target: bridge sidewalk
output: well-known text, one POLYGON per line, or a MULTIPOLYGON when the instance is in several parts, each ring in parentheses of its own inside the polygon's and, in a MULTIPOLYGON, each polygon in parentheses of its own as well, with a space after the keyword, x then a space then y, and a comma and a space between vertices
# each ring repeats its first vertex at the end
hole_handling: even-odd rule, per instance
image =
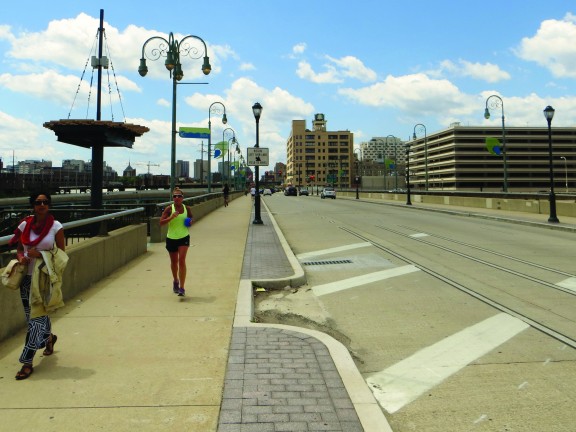
POLYGON ((0 345, 0 411, 2 415, 0 430, 88 431, 101 430, 128 431, 216 431, 225 432, 295 430, 386 430, 387 424, 371 428, 371 413, 376 412, 377 421, 385 419, 375 404, 363 404, 367 388, 361 381, 359 389, 345 387, 344 382, 359 384, 360 377, 345 349, 322 344, 323 334, 316 335, 281 326, 256 325, 250 322, 252 292, 250 279, 272 282, 279 277, 281 284, 297 283, 304 273, 295 268, 295 259, 263 204, 262 213, 263 225, 251 224, 253 207, 250 197, 241 197, 197 222, 191 229, 191 246, 187 257, 188 271, 185 297, 174 296, 168 256, 163 244, 150 244, 147 253, 71 300, 53 316, 53 332, 59 336, 53 357, 43 357, 41 351, 36 354, 34 375, 22 382, 14 379, 25 334, 21 332, 0 345), (335 366, 344 357, 344 368, 335 366), (364 429, 358 415, 364 418, 364 429))

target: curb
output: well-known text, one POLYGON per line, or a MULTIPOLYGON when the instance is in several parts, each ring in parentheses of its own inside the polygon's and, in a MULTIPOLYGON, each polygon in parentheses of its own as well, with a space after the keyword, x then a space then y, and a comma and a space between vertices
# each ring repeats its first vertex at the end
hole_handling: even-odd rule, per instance
POLYGON ((239 285, 233 327, 268 327, 298 332, 315 338, 324 344, 328 349, 365 432, 393 432, 382 410, 356 366, 346 347, 338 341, 330 336, 321 332, 299 327, 277 324, 260 324, 252 322, 254 314, 253 289, 255 284, 269 288, 285 287, 289 283, 293 288, 307 283, 304 271, 289 246, 281 230, 267 207, 267 212, 286 255, 294 271, 294 275, 288 278, 276 279, 255 280, 241 279, 239 285))

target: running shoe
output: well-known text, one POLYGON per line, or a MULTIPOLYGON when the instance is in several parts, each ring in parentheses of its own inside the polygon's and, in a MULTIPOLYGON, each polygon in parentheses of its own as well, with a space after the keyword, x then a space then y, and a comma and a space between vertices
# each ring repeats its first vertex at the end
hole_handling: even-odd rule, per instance
POLYGON ((178 296, 184 296, 185 294, 185 289, 183 288, 179 288, 178 292, 178 296))
POLYGON ((173 281, 173 293, 178 294, 179 294, 179 282, 177 281, 173 281))

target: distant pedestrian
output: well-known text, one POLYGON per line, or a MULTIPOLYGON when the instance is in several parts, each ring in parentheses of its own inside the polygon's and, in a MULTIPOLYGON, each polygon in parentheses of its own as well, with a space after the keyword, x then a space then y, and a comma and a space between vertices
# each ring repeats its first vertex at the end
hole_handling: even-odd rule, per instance
POLYGON ((250 193, 253 201, 255 200, 256 190, 256 189, 253 185, 250 190, 250 193))
POLYGON ((230 189, 229 188, 228 184, 226 183, 224 186, 223 191, 222 189, 224 200, 224 206, 226 207, 228 206, 230 189))
POLYGON ((26 217, 18 226, 9 244, 17 246, 17 258, 20 263, 27 265, 27 270, 20 287, 20 294, 27 323, 27 331, 24 348, 19 360, 23 365, 19 372, 15 375, 16 380, 25 380, 34 372, 33 359, 38 349, 45 348, 42 355, 47 356, 53 355, 57 337, 53 332, 49 313, 63 306, 61 287, 62 275, 68 259, 65 253, 65 241, 63 225, 50 214, 51 195, 45 192, 30 195, 30 203, 33 207, 33 215, 26 217), (49 268, 49 276, 42 271, 43 267, 49 268), (51 259, 45 260, 45 255, 51 259))
POLYGON ((193 217, 190 207, 183 204, 184 195, 181 189, 175 188, 173 191, 173 205, 165 207, 160 220, 160 225, 169 224, 166 240, 166 248, 169 253, 172 276, 173 276, 173 292, 181 296, 185 296, 185 284, 187 271, 186 262, 186 256, 190 243, 189 226, 191 225, 193 217))

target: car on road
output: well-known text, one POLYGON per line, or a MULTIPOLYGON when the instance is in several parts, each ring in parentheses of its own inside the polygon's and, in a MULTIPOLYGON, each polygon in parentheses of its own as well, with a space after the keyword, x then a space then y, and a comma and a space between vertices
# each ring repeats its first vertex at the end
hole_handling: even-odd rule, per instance
POLYGON ((267 189, 269 188, 265 189, 264 188, 263 194, 264 196, 268 195, 271 196, 272 194, 272 193, 271 189, 267 189))
POLYGON ((326 198, 330 198, 335 199, 336 197, 336 192, 334 188, 332 187, 325 187, 322 191, 321 193, 321 197, 322 199, 326 198))
POLYGON ((292 186, 287 186, 284 192, 285 197, 286 196, 296 196, 298 195, 296 187, 292 186))
POLYGON ((309 192, 307 188, 301 188, 299 191, 299 195, 302 196, 302 195, 309 196, 309 192))

